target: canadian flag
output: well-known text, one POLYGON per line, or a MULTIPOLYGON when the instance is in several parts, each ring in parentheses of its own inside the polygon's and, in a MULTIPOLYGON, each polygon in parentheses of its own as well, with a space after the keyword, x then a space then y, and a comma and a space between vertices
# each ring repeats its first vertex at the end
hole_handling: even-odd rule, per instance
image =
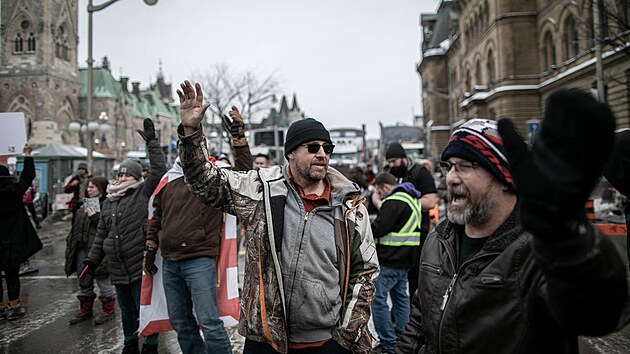
MULTIPOLYGON (((221 249, 217 264, 218 268, 216 291, 220 317, 226 326, 232 326, 238 324, 239 306, 237 256, 237 225, 235 216, 224 213, 223 234, 221 242, 221 249)), ((156 256, 155 264, 159 271, 153 276, 143 274, 142 281, 140 304, 140 314, 139 333, 144 337, 155 333, 174 330, 170 325, 162 279, 162 258, 161 253, 158 249, 156 256)), ((153 199, 166 184, 184 176, 178 160, 173 166, 163 177, 149 200, 148 227, 150 227, 153 213, 153 199)), ((229 166, 219 161, 211 161, 221 168, 229 166)))

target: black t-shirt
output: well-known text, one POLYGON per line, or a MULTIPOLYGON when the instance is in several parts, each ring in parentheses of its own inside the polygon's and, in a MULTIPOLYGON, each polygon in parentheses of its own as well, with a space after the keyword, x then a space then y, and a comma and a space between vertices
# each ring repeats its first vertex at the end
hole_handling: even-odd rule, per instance
POLYGON ((459 251, 458 255, 459 265, 464 263, 478 253, 482 248, 486 241, 487 237, 479 238, 471 238, 466 235, 465 232, 458 233, 459 239, 459 251))

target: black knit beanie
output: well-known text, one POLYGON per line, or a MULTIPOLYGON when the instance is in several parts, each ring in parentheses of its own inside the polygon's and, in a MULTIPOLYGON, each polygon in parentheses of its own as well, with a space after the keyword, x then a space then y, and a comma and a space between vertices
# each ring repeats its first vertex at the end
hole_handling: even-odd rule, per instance
POLYGON ((329 132, 325 128, 322 123, 312 118, 308 118, 296 121, 291 124, 288 129, 284 145, 284 153, 285 157, 291 152, 304 143, 316 140, 321 140, 332 144, 329 132))
POLYGON ((445 161, 452 157, 456 157, 464 159, 471 162, 476 162, 504 184, 514 190, 515 186, 510 172, 506 152, 503 144, 503 140, 498 132, 496 121, 484 119, 472 119, 464 124, 453 133, 447 145, 442 153, 441 159, 445 161))
POLYGON ((389 144, 386 150, 385 156, 386 160, 388 160, 394 158, 406 158, 407 156, 405 151, 401 144, 397 142, 394 142, 389 144))
POLYGON ((0 176, 4 177, 9 176, 10 176, 10 171, 7 166, 3 165, 0 165, 0 176))

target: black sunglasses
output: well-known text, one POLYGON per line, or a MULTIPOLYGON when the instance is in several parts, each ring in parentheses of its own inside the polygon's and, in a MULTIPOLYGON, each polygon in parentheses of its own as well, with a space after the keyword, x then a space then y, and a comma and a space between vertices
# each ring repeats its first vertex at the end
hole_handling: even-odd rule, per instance
POLYGON ((322 144, 314 143, 310 143, 308 144, 302 144, 302 145, 307 147, 308 152, 312 154, 316 154, 320 150, 320 146, 324 150, 325 154, 330 155, 333 151, 335 145, 327 143, 322 144))

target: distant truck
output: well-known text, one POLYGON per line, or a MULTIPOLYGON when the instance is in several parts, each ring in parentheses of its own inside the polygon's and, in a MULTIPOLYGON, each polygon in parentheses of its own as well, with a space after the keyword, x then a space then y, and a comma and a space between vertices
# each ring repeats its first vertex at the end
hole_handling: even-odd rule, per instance
POLYGON ((380 122, 381 136, 378 150, 378 154, 376 158, 377 165, 381 168, 386 165, 385 153, 388 145, 394 142, 399 142, 406 152, 407 156, 411 158, 415 161, 419 161, 425 157, 424 150, 424 132, 422 128, 418 126, 414 126, 398 124, 391 126, 384 126, 380 122))

